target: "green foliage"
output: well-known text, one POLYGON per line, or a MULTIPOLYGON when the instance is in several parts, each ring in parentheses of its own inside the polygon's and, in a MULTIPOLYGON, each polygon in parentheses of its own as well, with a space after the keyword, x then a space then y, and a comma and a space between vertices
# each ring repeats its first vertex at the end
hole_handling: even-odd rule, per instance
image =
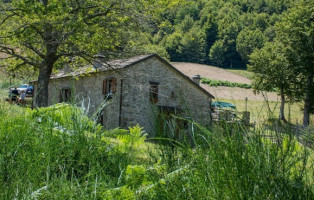
POLYGON ((276 24, 276 33, 277 37, 286 49, 286 53, 288 61, 293 65, 292 69, 294 74, 298 77, 298 82, 293 85, 296 88, 294 96, 300 101, 304 101, 304 126, 309 126, 309 113, 314 111, 311 107, 314 105, 313 98, 311 98, 313 92, 314 76, 313 58, 314 34, 314 5, 313 1, 303 0, 302 1, 296 2, 294 7, 288 10, 285 14, 280 22, 276 24))
POLYGON ((289 62, 288 61, 285 52, 285 47, 281 43, 276 41, 277 42, 268 43, 261 49, 256 49, 250 56, 250 65, 248 65, 248 71, 254 72, 253 79, 253 85, 255 89, 260 90, 272 91, 274 87, 279 90, 283 86, 285 95, 288 95, 291 90, 289 85, 297 78, 294 73, 289 62))
MULTIPOLYGON (((167 199, 188 199, 192 198, 199 199, 240 199, 247 198, 264 199, 264 197, 273 198, 285 198, 286 194, 290 198, 303 199, 301 198, 309 199, 313 197, 313 194, 308 187, 302 184, 302 189, 296 184, 304 172, 304 163, 305 149, 300 146, 292 137, 283 136, 278 133, 271 133, 262 129, 252 134, 247 132, 239 126, 228 124, 222 129, 218 128, 211 132, 194 128, 196 148, 187 155, 187 159, 177 163, 177 169, 181 169, 186 163, 188 170, 180 170, 179 175, 166 180, 165 184, 157 185, 155 189, 156 193, 156 197, 167 199), (175 190, 180 191, 184 190, 184 193, 170 193, 175 190), (267 132, 269 137, 262 135, 267 132), (284 142, 280 144, 281 138, 284 142), (271 141, 279 141, 274 143, 271 141)), ((289 133, 288 129, 284 132, 289 133)))
POLYGON ((128 166, 126 170, 126 175, 125 180, 126 178, 126 183, 129 187, 133 188, 137 188, 145 182, 146 182, 147 177, 145 177, 146 172, 146 168, 144 166, 138 165, 134 165, 132 166, 128 166))
MULTIPOLYGON (((128 130, 117 129, 104 131, 97 125, 86 117, 81 110, 70 105, 62 104, 53 107, 31 110, 5 104, 0 104, 0 169, 0 199, 152 199, 256 199, 275 198, 312 199, 314 193, 310 189, 305 175, 313 168, 305 168, 308 154, 307 149, 298 143, 291 134, 289 127, 278 132, 260 127, 250 130, 236 124, 224 124, 220 126, 214 126, 209 130, 187 119, 190 134, 193 141, 193 148, 187 143, 181 143, 165 138, 154 138, 155 144, 145 143, 142 129, 138 125, 128 130), (138 153, 147 157, 138 157, 138 153), (141 152, 140 148, 147 148, 141 152), (152 149, 148 150, 149 145, 152 149)), ((171 128, 173 136, 177 130, 171 128)), ((178 123, 175 117, 173 123, 178 123)))
POLYGON ((117 139, 119 139, 122 143, 123 144, 118 146, 119 150, 129 154, 133 153, 132 151, 142 145, 143 145, 147 135, 142 129, 144 129, 138 125, 129 128, 129 132, 127 134, 119 135, 118 135, 117 139))
POLYGON ((304 126, 309 126, 309 113, 312 112, 311 106, 314 104, 311 98, 311 94, 314 74, 313 62, 311 61, 313 57, 313 48, 314 44, 313 39, 314 35, 313 10, 313 1, 300 1, 295 3, 295 6, 287 11, 282 17, 280 21, 275 25, 275 30, 276 36, 273 43, 266 43, 266 44, 262 49, 254 51, 254 52, 250 57, 250 63, 249 70, 255 73, 253 85, 257 89, 263 89, 268 90, 275 87, 281 90, 281 94, 288 96, 290 100, 299 101, 304 101, 304 126))
POLYGON ((115 189, 107 190, 102 196, 104 200, 110 200, 114 199, 121 200, 132 200, 136 199, 136 197, 133 191, 126 186, 124 186, 118 189, 115 189))
POLYGON ((62 68, 67 64, 73 68, 80 67, 92 63, 95 55, 99 54, 103 54, 106 60, 117 57, 121 57, 121 53, 126 56, 141 52, 134 48, 134 41, 138 39, 136 33, 140 33, 139 24, 147 21, 141 19, 147 19, 150 12, 150 2, 133 0, 129 1, 108 0, 106 1, 84 1, 66 0, 62 1, 50 0, 43 1, 33 0, 13 0, 11 3, 1 4, 0 27, 0 52, 6 55, 1 61, 0 65, 6 67, 10 71, 15 71, 19 69, 26 71, 38 71, 37 98, 35 98, 35 106, 40 107, 47 106, 48 102, 48 83, 53 70, 62 68))
POLYGON ((205 84, 209 84, 207 85, 215 87, 219 86, 232 87, 237 87, 241 88, 250 89, 252 87, 251 84, 243 83, 235 83, 227 81, 215 80, 207 78, 202 78, 201 82, 205 84))
MULTIPOLYGON (((87 116, 79 109, 70 105, 65 104, 61 104, 51 107, 34 110, 22 110, 20 107, 4 105, 2 104, 0 108, 0 144, 3 148, 0 149, 0 199, 25 198, 34 198, 34 195, 41 199, 76 198, 92 198, 91 194, 94 186, 99 180, 100 193, 108 188, 108 184, 113 186, 118 179, 122 169, 125 169, 127 165, 131 164, 130 156, 134 157, 134 154, 130 155, 124 148, 116 148, 116 146, 129 146, 130 143, 121 142, 121 144, 114 145, 104 136, 111 133, 103 133, 100 126, 94 122, 89 120, 87 116), (105 184, 103 180, 111 180, 105 184), (19 193, 15 193, 18 188, 19 193)), ((139 127, 135 127, 127 140, 134 144, 132 153, 136 152, 134 148, 137 148, 138 141, 143 141, 139 135, 141 132, 139 127)), ((115 135, 125 134, 126 130, 114 130, 115 135)))
POLYGON ((280 20, 282 13, 291 7, 293 0, 282 0, 278 1, 270 0, 260 0, 256 1, 238 0, 231 1, 219 0, 207 0, 209 1, 199 0, 194 1, 186 0, 176 1, 172 4, 168 1, 163 1, 163 13, 156 17, 158 20, 154 30, 149 32, 148 38, 154 38, 154 44, 165 48, 169 55, 171 61, 180 61, 213 64, 223 67, 238 68, 243 68, 247 62, 249 54, 256 48, 261 48, 265 42, 271 40, 275 37, 274 32, 274 23, 280 20), (193 43, 191 40, 191 34, 195 39, 193 43), (181 39, 186 41, 181 44, 181 39), (194 27, 196 31, 191 31, 194 27), (186 45, 187 42, 192 45, 186 45))
POLYGON ((241 56, 243 60, 247 61, 249 59, 249 55, 253 52, 254 49, 259 49, 263 47, 266 40, 266 38, 263 34, 259 29, 256 29, 253 31, 245 29, 243 29, 239 34, 237 38, 237 50, 241 56))
POLYGON ((215 65, 220 66, 224 66, 225 62, 225 56, 224 56, 227 51, 224 45, 224 41, 223 40, 219 40, 215 42, 210 49, 210 53, 209 55, 211 62, 215 65))
POLYGON ((202 31, 200 27, 196 26, 195 26, 190 29, 188 33, 185 34, 180 43, 178 50, 177 49, 178 55, 178 60, 186 62, 199 62, 203 63, 205 59, 204 48, 205 50, 205 36, 202 31), (189 56, 191 55, 195 55, 193 57, 189 56))

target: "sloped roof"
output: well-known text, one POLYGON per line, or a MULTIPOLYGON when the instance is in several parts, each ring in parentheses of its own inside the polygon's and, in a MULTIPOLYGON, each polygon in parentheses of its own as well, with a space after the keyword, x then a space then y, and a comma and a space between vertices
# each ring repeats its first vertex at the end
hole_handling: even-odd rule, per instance
MULTIPOLYGON (((79 76, 85 74, 90 74, 102 72, 109 70, 115 70, 126 68, 134 65, 145 60, 155 57, 172 69, 179 75, 195 86, 211 98, 216 98, 206 90, 197 84, 187 76, 180 71, 165 60, 156 54, 150 54, 148 55, 142 55, 126 59, 122 59, 114 60, 106 62, 101 61, 101 57, 102 56, 98 56, 100 59, 96 59, 94 63, 94 66, 88 66, 80 68, 79 69, 72 72, 64 73, 66 72, 61 72, 57 74, 53 75, 52 75, 50 79, 55 79, 71 77, 79 76)), ((38 81, 33 81, 36 82, 38 81)))
POLYGON ((129 66, 146 59, 147 58, 151 57, 153 55, 149 54, 151 55, 142 55, 126 59, 119 59, 106 62, 102 61, 101 62, 101 56, 98 56, 100 59, 96 59, 93 64, 93 66, 91 65, 80 68, 72 72, 65 72, 61 70, 58 74, 52 75, 50 79, 54 79, 61 78, 77 76, 84 74, 88 74, 92 73, 103 72, 108 70, 121 69, 129 66))

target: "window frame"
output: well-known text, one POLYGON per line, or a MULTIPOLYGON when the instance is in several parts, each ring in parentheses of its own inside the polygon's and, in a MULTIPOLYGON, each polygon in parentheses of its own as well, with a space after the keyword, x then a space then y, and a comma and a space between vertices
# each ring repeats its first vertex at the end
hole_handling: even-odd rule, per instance
POLYGON ((68 103, 71 102, 72 95, 72 91, 70 87, 63 87, 62 89, 61 87, 60 94, 60 103, 64 102, 68 103))
POLYGON ((117 90, 117 78, 113 77, 107 77, 103 82, 102 94, 107 97, 110 97, 116 94, 117 90))
POLYGON ((149 99, 151 103, 158 103, 159 97, 158 99, 159 93, 159 82, 154 82, 150 81, 149 84, 150 85, 149 90, 149 99))

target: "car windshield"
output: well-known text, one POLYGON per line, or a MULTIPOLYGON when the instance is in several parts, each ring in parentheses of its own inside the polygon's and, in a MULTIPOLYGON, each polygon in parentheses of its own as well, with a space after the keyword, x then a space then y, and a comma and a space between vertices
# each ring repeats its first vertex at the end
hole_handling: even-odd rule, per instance
POLYGON ((27 88, 29 86, 27 85, 20 85, 19 88, 27 88))

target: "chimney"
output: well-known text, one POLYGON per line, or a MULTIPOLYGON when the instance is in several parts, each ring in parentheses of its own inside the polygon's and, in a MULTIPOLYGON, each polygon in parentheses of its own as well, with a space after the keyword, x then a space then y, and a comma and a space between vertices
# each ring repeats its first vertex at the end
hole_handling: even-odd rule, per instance
POLYGON ((192 75, 192 80, 198 85, 200 85, 201 76, 199 75, 194 75, 193 77, 192 75))

